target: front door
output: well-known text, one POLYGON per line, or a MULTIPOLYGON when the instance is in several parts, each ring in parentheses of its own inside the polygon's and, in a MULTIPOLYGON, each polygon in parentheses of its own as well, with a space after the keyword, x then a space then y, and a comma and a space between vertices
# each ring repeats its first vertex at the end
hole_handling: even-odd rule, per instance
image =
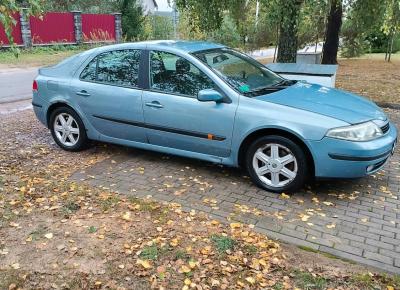
POLYGON ((105 136, 114 138, 140 142, 147 142, 145 130, 143 127, 144 119, 142 105, 142 95, 143 91, 139 88, 139 67, 141 52, 140 50, 130 50, 126 49, 106 52, 99 55, 90 62, 81 73, 79 79, 75 79, 72 83, 71 88, 72 92, 80 107, 91 124, 97 131, 105 136))
POLYGON ((150 51, 150 89, 143 93, 143 107, 148 139, 151 144, 222 157, 226 157, 230 155, 232 133, 237 104, 231 103, 201 102, 197 100, 197 94, 199 90, 212 88, 216 89, 214 82, 194 65, 185 59, 170 53, 155 51, 150 51))

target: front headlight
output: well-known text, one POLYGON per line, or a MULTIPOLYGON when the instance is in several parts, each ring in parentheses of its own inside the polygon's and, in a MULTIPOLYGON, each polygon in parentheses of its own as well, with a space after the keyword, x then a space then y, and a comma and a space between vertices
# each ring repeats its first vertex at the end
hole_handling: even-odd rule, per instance
POLYGON ((381 128, 373 122, 369 120, 369 122, 343 127, 335 128, 328 131, 326 135, 328 137, 352 141, 367 141, 375 139, 383 135, 381 128))

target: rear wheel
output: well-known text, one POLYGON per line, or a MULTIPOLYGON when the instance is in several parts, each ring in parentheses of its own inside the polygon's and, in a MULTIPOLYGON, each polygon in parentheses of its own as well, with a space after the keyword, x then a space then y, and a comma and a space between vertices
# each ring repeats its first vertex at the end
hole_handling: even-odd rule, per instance
POLYGON ((279 136, 264 136, 254 141, 248 149, 246 157, 246 166, 249 174, 255 184, 264 189, 274 192, 292 192, 302 187, 306 179, 308 173, 307 160, 305 155, 301 147, 291 140, 285 137, 279 136))
POLYGON ((85 149, 88 141, 85 128, 83 122, 75 111, 68 107, 61 107, 56 109, 51 113, 50 120, 50 128, 53 138, 58 145, 65 150, 70 151, 79 151, 85 149))

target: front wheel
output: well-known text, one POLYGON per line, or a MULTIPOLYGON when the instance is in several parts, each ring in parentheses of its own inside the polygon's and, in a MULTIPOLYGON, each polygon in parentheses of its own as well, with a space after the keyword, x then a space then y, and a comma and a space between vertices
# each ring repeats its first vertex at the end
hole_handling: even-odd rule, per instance
POLYGON ((83 122, 75 111, 68 107, 61 107, 56 109, 51 113, 50 120, 50 128, 53 138, 58 145, 65 150, 70 151, 79 151, 85 149, 88 141, 85 128, 83 122))
POLYGON ((297 190, 303 186, 308 173, 307 160, 305 155, 301 147, 291 140, 285 137, 272 135, 261 137, 253 142, 248 149, 246 157, 246 164, 247 170, 254 183, 260 187, 269 191, 276 192, 292 192, 297 190))

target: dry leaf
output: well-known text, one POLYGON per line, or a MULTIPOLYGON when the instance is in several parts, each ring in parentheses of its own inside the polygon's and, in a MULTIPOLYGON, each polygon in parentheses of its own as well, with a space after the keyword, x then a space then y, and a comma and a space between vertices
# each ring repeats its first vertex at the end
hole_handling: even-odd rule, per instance
POLYGON ((143 268, 148 269, 152 268, 152 267, 151 263, 147 260, 143 260, 139 259, 137 260, 137 264, 141 265, 143 268))
POLYGON ((48 233, 44 235, 46 237, 44 238, 51 239, 53 238, 53 234, 52 233, 48 233))

